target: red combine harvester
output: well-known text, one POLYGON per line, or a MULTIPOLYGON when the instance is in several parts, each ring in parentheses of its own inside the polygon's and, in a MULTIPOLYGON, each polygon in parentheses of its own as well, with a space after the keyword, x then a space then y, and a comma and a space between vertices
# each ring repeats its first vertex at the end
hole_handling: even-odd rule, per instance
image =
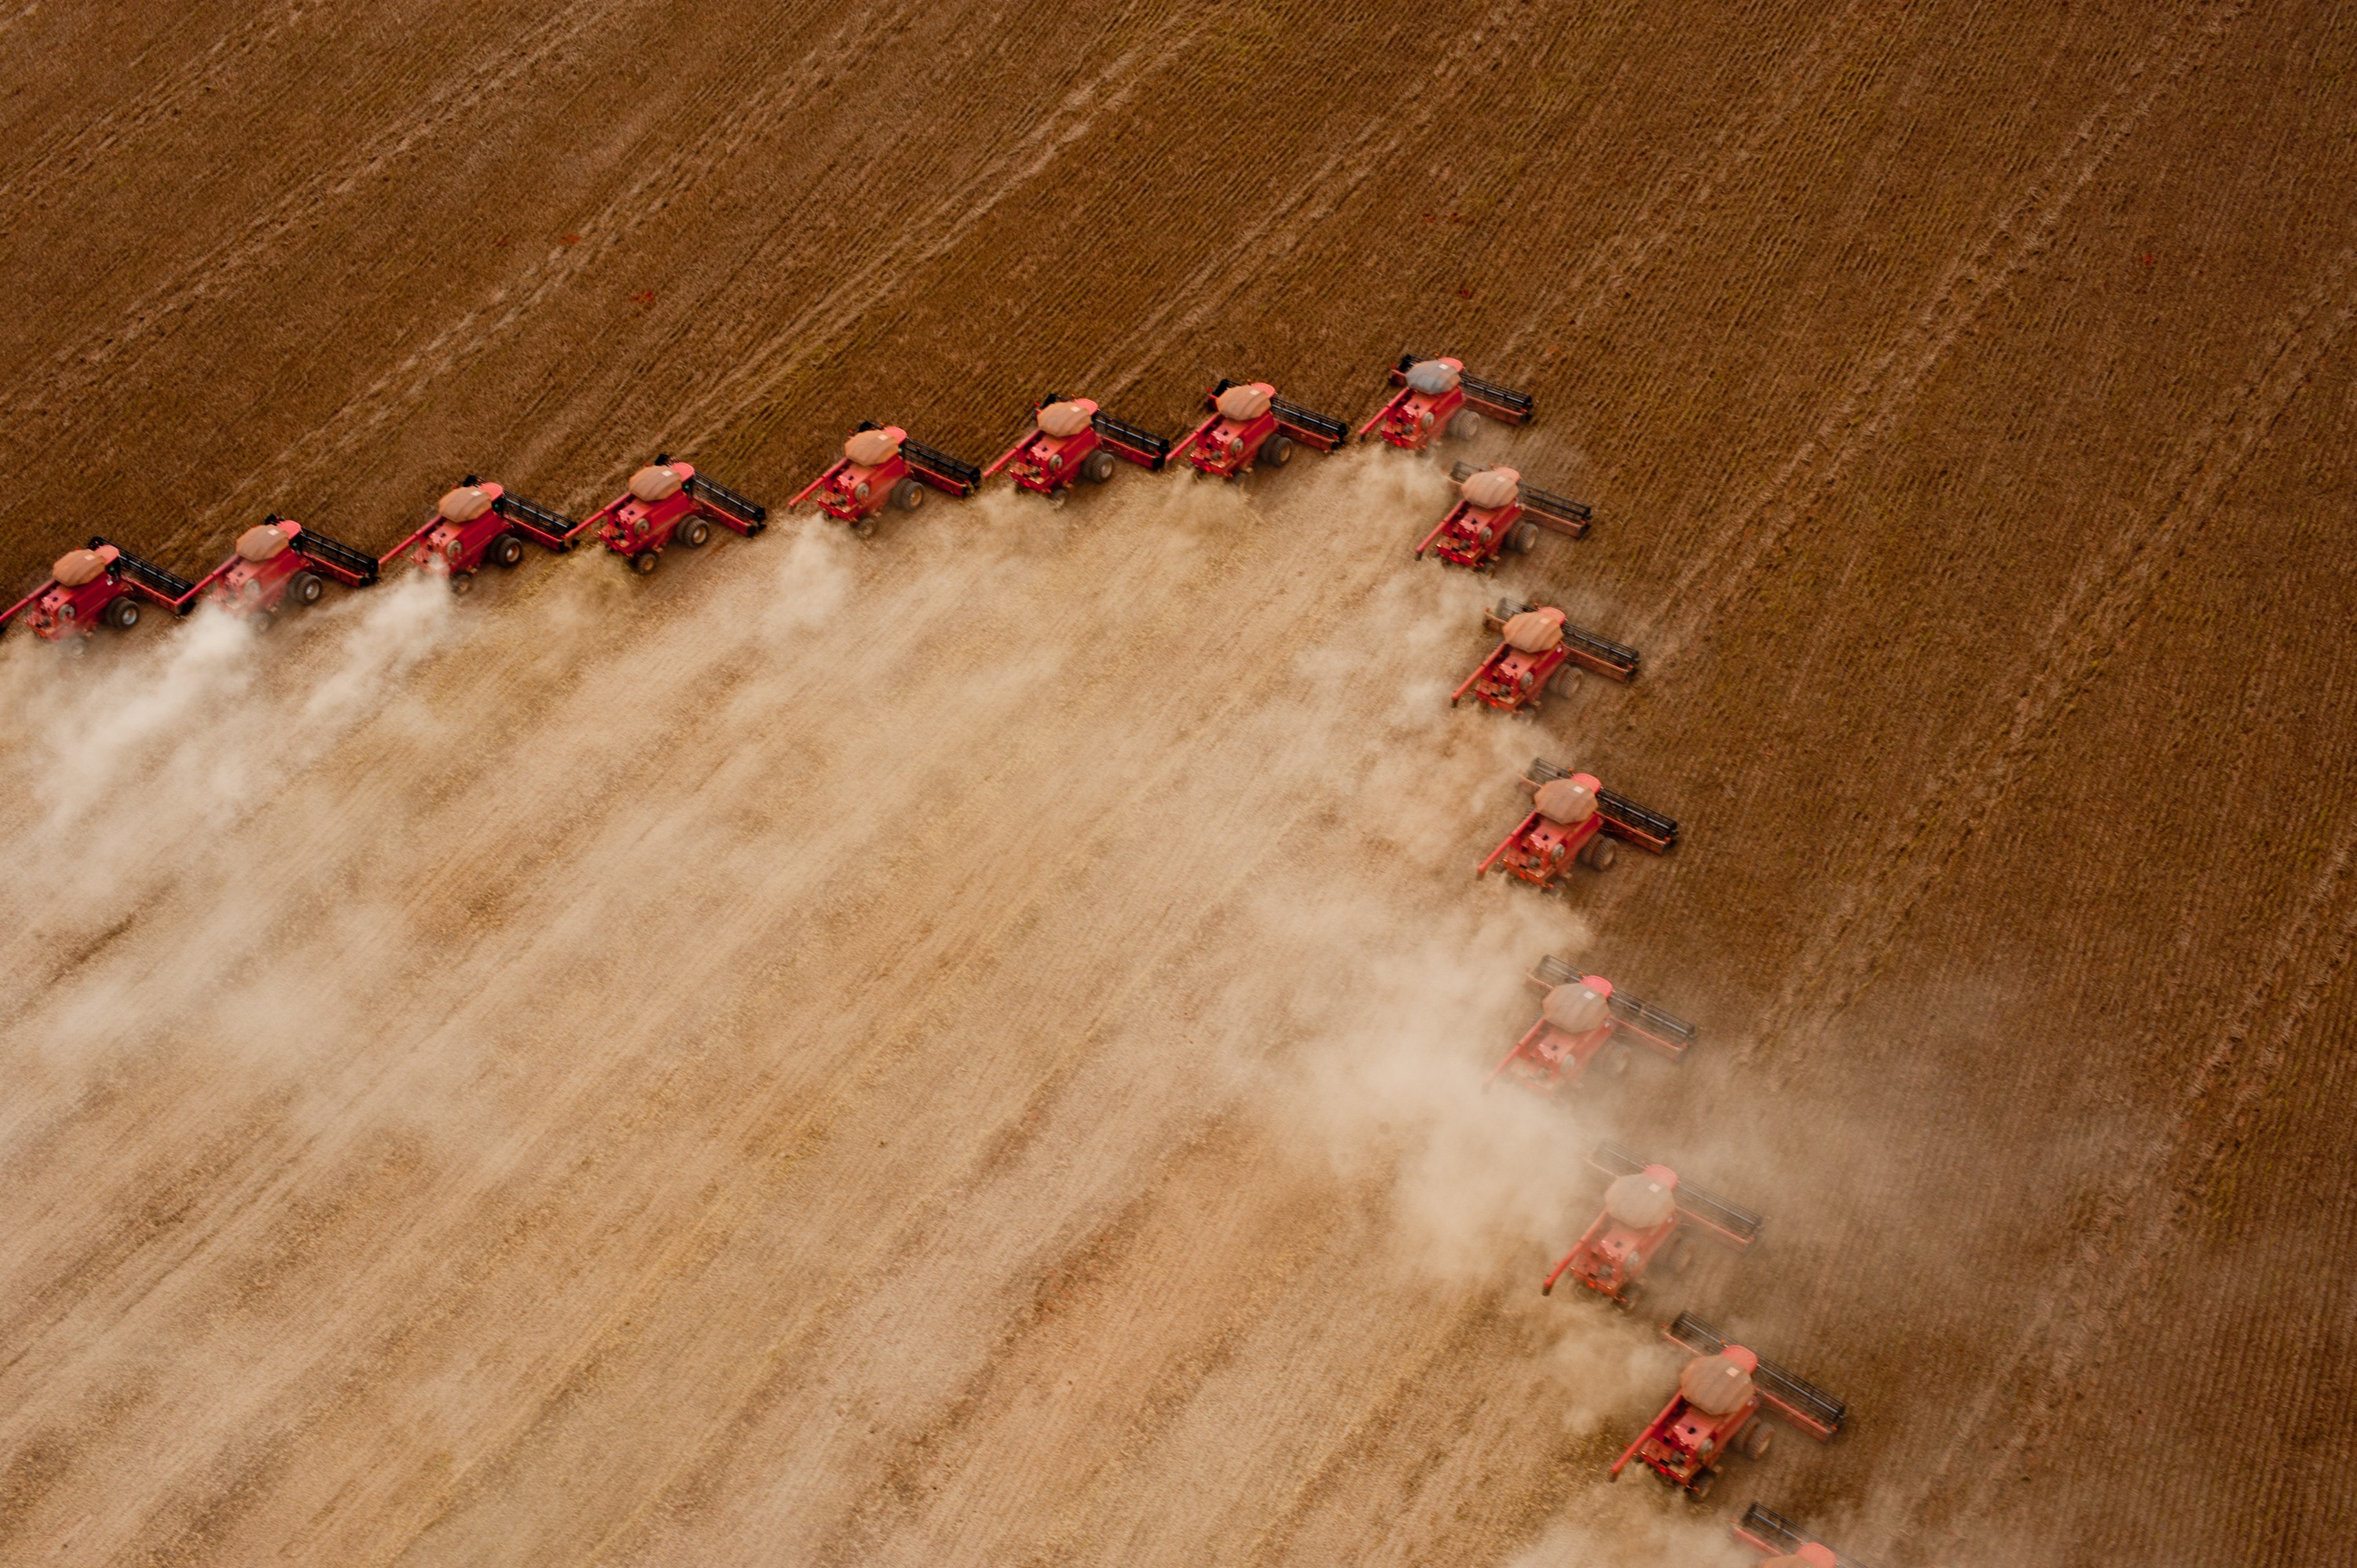
POLYGON ((1325 453, 1349 437, 1347 424, 1277 397, 1269 383, 1235 383, 1222 378, 1205 396, 1210 415, 1177 445, 1172 456, 1184 454, 1198 470, 1217 478, 1234 479, 1262 465, 1280 467, 1289 461, 1297 441, 1325 453))
POLYGON ((1614 1177, 1607 1188, 1603 1211, 1544 1281, 1541 1293, 1547 1295, 1565 1274, 1625 1309, 1632 1307, 1655 1257, 1667 1249, 1663 1262, 1672 1273, 1684 1273, 1691 1260, 1691 1240, 1681 1231, 1694 1230, 1743 1252, 1756 1240, 1764 1218, 1684 1184, 1670 1167, 1647 1163, 1616 1145, 1604 1144, 1592 1152, 1590 1162, 1614 1177))
POLYGON ((1609 1468, 1614 1479, 1633 1457, 1698 1498, 1707 1492, 1727 1455, 1738 1449, 1755 1460, 1767 1453, 1773 1433, 1757 1417, 1768 1410, 1819 1441, 1828 1441, 1846 1421, 1844 1403, 1741 1346, 1732 1345, 1690 1313, 1682 1313, 1664 1331, 1667 1337, 1695 1354, 1680 1373, 1678 1389, 1661 1412, 1609 1468))
POLYGON ((1383 441, 1407 450, 1423 451, 1435 437, 1464 438, 1486 417, 1512 426, 1525 424, 1535 411, 1532 398, 1465 373, 1461 361, 1453 358, 1423 359, 1405 354, 1388 374, 1395 393, 1357 433, 1362 440, 1372 431, 1383 441))
POLYGON ((1583 974, 1550 954, 1525 976, 1528 983, 1543 995, 1541 1015, 1492 1072, 1488 1082, 1502 1077, 1534 1093, 1550 1098, 1577 1084, 1600 1055, 1604 1071, 1617 1077, 1626 1070, 1631 1057, 1630 1039, 1675 1063, 1683 1062, 1697 1036, 1696 1026, 1621 992, 1601 975, 1583 974))
POLYGON ((1680 824, 1604 789, 1595 776, 1565 769, 1535 758, 1520 783, 1534 794, 1534 810, 1477 868, 1477 878, 1499 865, 1512 875, 1552 892, 1575 861, 1596 871, 1609 868, 1615 854, 1611 839, 1620 839, 1658 854, 1675 846, 1680 824))
POLYGON ((1451 478, 1459 486, 1460 499, 1414 552, 1418 560, 1429 550, 1447 562, 1480 571, 1491 571, 1504 550, 1524 554, 1534 548, 1542 526, 1577 540, 1588 531, 1593 511, 1588 506, 1522 484, 1519 471, 1503 467, 1481 468, 1461 462, 1453 466, 1451 478))
POLYGON ((70 552, 57 561, 48 580, 0 615, 0 633, 21 618, 38 637, 81 651, 86 640, 101 625, 127 632, 141 618, 144 600, 178 617, 191 609, 199 587, 95 536, 85 548, 70 552))
POLYGON ((318 600, 329 577, 354 590, 373 585, 379 578, 380 563, 375 557, 273 513, 241 535, 231 556, 198 584, 211 600, 231 615, 255 618, 257 626, 268 627, 286 604, 307 607, 318 600))
POLYGON ((1005 468, 1019 486, 1038 493, 1053 494, 1080 479, 1099 485, 1113 477, 1116 455, 1152 471, 1160 471, 1172 453, 1168 439, 1105 414, 1092 399, 1067 399, 1052 393, 1035 405, 1033 426, 1010 449, 982 471, 986 478, 1005 468))
POLYGON ((1509 713, 1537 711, 1543 694, 1565 695, 1582 668, 1623 682, 1635 679, 1641 658, 1638 651, 1568 624, 1565 613, 1557 607, 1502 599, 1483 616, 1485 628, 1501 634, 1501 643, 1451 695, 1452 707, 1469 693, 1484 704, 1509 713))
POLYGON ((468 592, 476 574, 486 562, 508 569, 521 562, 526 539, 554 553, 563 553, 575 546, 584 524, 468 474, 460 486, 442 496, 431 519, 380 558, 387 564, 407 551, 414 564, 422 569, 447 576, 455 592, 468 592))
POLYGON ((1862 1568, 1864 1564, 1834 1550, 1828 1544, 1803 1531, 1788 1520, 1755 1501, 1731 1528, 1733 1536, 1769 1558, 1760 1568, 1862 1568))
POLYGON ((767 509, 702 476, 690 464, 673 464, 667 454, 658 454, 655 464, 634 472, 623 494, 585 521, 581 530, 594 533, 612 553, 625 556, 638 574, 652 573, 664 548, 674 542, 692 549, 704 545, 715 522, 749 537, 766 529, 767 509))
POLYGON ((960 499, 972 494, 984 476, 975 467, 910 439, 903 429, 863 422, 845 443, 844 456, 789 503, 789 510, 813 497, 823 513, 852 525, 864 538, 872 531, 871 517, 888 504, 911 512, 922 504, 926 486, 960 499))

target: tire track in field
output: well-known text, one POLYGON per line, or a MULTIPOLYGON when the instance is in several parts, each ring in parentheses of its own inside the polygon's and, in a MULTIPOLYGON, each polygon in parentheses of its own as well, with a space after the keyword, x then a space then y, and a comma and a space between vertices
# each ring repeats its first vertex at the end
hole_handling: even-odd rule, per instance
MULTIPOLYGON (((288 239, 403 158, 446 134, 473 124, 483 101, 522 89, 531 77, 563 66, 571 48, 593 27, 636 0, 576 0, 513 38, 482 74, 448 73, 418 97, 414 107, 371 136, 340 164, 303 180, 249 220, 238 234, 174 271, 109 325, 52 352, 46 365, 19 379, 5 394, 8 402, 38 419, 51 416, 112 373, 117 362, 159 334, 167 323, 230 288, 272 259, 288 239)), ((65 433, 74 427, 70 419, 30 439, 35 446, 70 445, 65 433)))
POLYGON ((1480 19, 1454 37, 1431 71, 1411 76, 1396 109, 1370 119, 1343 150, 1330 155, 1287 196, 1245 226, 1232 243, 1198 266, 1189 276, 1163 289, 1157 303, 1113 343, 1099 351, 1078 380, 1116 397, 1135 384, 1159 351, 1159 340, 1200 328, 1253 279, 1294 249, 1300 236, 1329 218, 1378 170, 1389 166, 1405 145, 1428 135, 1435 117, 1456 104, 1431 90, 1428 78, 1450 79, 1479 59, 1502 60, 1513 38, 1534 22, 1534 9, 1516 0, 1498 0, 1480 19))
POLYGON ((2106 1359, 2114 1320, 2145 1298, 2154 1264, 2201 1199, 2243 1118, 2271 1088, 2294 1041, 2357 947, 2357 819, 2352 819, 2207 1052, 2179 1083, 2163 1133, 2113 1164, 2119 1174, 2032 1317, 1977 1393, 1947 1444, 1916 1487, 1906 1515, 1919 1530, 1957 1480, 1967 1479, 1963 1505, 1946 1528, 1952 1536, 1996 1510, 1997 1491, 2060 1430, 2064 1403, 2076 1386, 2106 1359), (2039 1361, 2024 1415, 2002 1412, 2012 1434, 1994 1449, 1986 1440, 2001 1396, 2018 1393, 2023 1368, 2039 1361), (2118 1240, 2138 1201, 2157 1187, 2164 1190, 2123 1245, 2118 1240))
POLYGON ((1951 264, 1895 345, 1874 361, 1749 502, 1694 552, 1662 602, 1676 608, 1641 621, 1648 645, 1682 645, 1699 634, 1729 603, 1748 596, 1771 556, 1864 452, 1878 444, 1960 338, 2020 275, 2040 262, 2061 223, 2126 141, 2147 120, 2157 104, 2202 62, 2245 7, 2248 0, 2199 0, 2173 15, 2151 45, 2126 66, 2106 100, 2087 116, 1983 237, 1951 264))
POLYGON ((1853 0, 1817 29, 1790 65, 1770 61, 1770 88, 1723 124, 1699 158, 1688 160, 1653 181, 1621 230, 1586 254, 1561 283, 1547 282, 1534 291, 1544 301, 1508 334, 1497 357, 1501 364, 1512 364, 1535 333, 1583 319, 1587 311, 1604 307, 1664 249, 1699 228, 1704 213, 1715 197, 1757 159, 1767 144, 1866 45, 1888 39, 1887 21, 1900 6, 1900 0, 1853 0))
MULTIPOLYGON (((311 8, 309 0, 294 0, 266 17, 247 11, 229 31, 216 38, 195 60, 179 66, 172 79, 143 89, 127 102, 117 102, 79 126, 48 136, 14 177, 0 181, 0 205, 24 209, 40 206, 59 186, 85 176, 93 164, 131 138, 180 114, 187 106, 228 81, 233 70, 285 32, 311 8)), ((115 68, 118 76, 132 77, 160 46, 153 43, 115 68)), ((0 20, 0 38, 39 9, 36 2, 0 20)))
POLYGON ((856 267, 743 354, 732 370, 710 381, 673 415, 659 445, 694 449, 755 411, 810 361, 832 352, 845 328, 909 285, 909 274, 945 253, 1008 199, 1040 177, 1061 156, 1097 128, 1101 117, 1126 107, 1139 82, 1166 69, 1202 35, 1211 19, 1209 8, 1175 8, 1159 13, 1154 31, 1097 69, 1008 147, 936 199, 926 212, 900 224, 887 242, 867 252, 856 267))
POLYGON ((1919 904, 1988 822, 2017 777, 2043 753, 2061 724, 2097 679, 2164 579, 2201 533, 2246 464, 2357 315, 2357 296, 2350 287, 2357 247, 2341 251, 2176 463, 2157 487, 2165 499, 2148 528, 2120 532, 2086 560, 2061 597, 2045 637, 2031 652, 2001 730, 1977 735, 1952 748, 1953 760, 1868 860, 1869 872, 1851 881, 1790 966, 1741 1059, 1756 1060, 1770 1039, 1792 1039, 1800 1017, 1809 1017, 1811 1041, 1870 983, 1919 904))

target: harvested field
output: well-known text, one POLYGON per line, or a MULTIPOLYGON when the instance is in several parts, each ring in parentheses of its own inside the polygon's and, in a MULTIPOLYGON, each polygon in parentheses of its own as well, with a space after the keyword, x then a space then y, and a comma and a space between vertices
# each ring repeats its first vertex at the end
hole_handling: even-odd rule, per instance
POLYGON ((1448 502, 1443 464, 1360 446, 1230 487, 1135 470, 1057 505, 998 487, 850 535, 803 513, 633 576, 606 554, 537 555, 464 600, 407 573, 257 636, 217 614, 149 622, 72 661, 24 635, 0 642, 0 834, 19 894, 0 951, 0 1560, 18 1563, 1746 1563, 1725 1521, 1755 1496, 1878 1566, 2331 1562, 2346 1556, 2357 1209, 2347 1118, 2357 935, 2357 15, 2322 5, 1469 5, 1426 15, 1305 6, 662 8, 642 1, 186 4, 0 10, 21 74, 0 106, 0 251, 26 301, 0 325, 1 449, 33 482, 0 499, 0 563, 14 585, 96 531, 193 576, 269 509, 382 550, 466 470, 582 512, 662 447, 779 508, 864 416, 986 460, 1050 387, 1176 434, 1213 376, 1252 376, 1355 424, 1401 349, 1448 353, 1538 398, 1538 421, 1474 449, 1595 505, 1597 526, 1480 578, 1407 557, 1448 502), (1822 1450, 1789 1432, 1695 1507, 1603 1468, 1667 1394, 1679 1360, 1636 1316, 1534 1289, 1601 1196, 1581 1156, 1609 1136, 1770 1216, 1762 1245, 1660 1285, 1646 1313, 1692 1306, 1848 1402, 1852 1428, 1822 1450), (1703 1043, 1561 1108, 1480 1086, 1533 1010, 1521 971, 1553 951, 1697 1021, 1703 1043), (1687 830, 1554 899, 1468 874, 1523 810, 1512 775, 1535 754, 1583 766, 1687 830), (1590 680, 1530 721, 1447 705, 1499 594, 1547 599, 1646 656, 1633 687, 1590 680))

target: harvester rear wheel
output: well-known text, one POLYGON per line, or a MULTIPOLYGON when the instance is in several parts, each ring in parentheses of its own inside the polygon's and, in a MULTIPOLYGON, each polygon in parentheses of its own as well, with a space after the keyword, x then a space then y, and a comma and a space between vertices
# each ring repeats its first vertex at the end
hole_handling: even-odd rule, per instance
POLYGON ((522 541, 513 533, 503 532, 493 539, 486 548, 486 559, 503 569, 511 568, 520 563, 523 554, 522 541))
POLYGON ((307 572, 300 572, 289 579, 285 596, 298 605, 307 606, 317 603, 324 590, 324 581, 317 575, 307 572))
POLYGON ((1580 852, 1577 857, 1578 863, 1592 870, 1601 872, 1609 869, 1613 863, 1617 854, 1613 842, 1598 832, 1580 852))
POLYGON ((1255 466, 1265 464, 1271 467, 1281 467, 1289 462, 1294 451, 1294 444, 1291 438, 1280 433, 1272 435, 1265 440, 1255 458, 1255 466))
POLYGON ((890 503, 900 510, 914 511, 923 504, 925 492, 922 485, 913 478, 903 478, 894 485, 889 494, 890 503))
POLYGON ((1079 468, 1079 477, 1092 484, 1101 484, 1108 481, 1114 472, 1115 459, 1112 452, 1101 447, 1088 455, 1079 468))
POLYGON ((710 523, 702 517, 691 516, 680 524, 673 535, 673 541, 688 548, 698 548, 706 542, 710 535, 710 523))
POLYGON ((1757 1460, 1765 1456, 1771 1445, 1773 1434, 1764 1422, 1755 1417, 1740 1440, 1740 1446, 1749 1458, 1757 1460))
POLYGON ((1508 546, 1516 554, 1529 554, 1534 547, 1538 538, 1538 530, 1536 524, 1525 522, 1516 526, 1508 536, 1508 546))
POLYGON ((474 574, 470 573, 455 574, 451 578, 450 583, 451 591, 457 595, 465 595, 471 592, 475 585, 474 574))
POLYGON ((630 558, 630 564, 635 573, 642 575, 651 574, 659 564, 659 553, 652 550, 641 550, 630 558))
POLYGON ((127 596, 118 597, 108 604, 101 615, 103 624, 117 630, 127 630, 136 625, 142 611, 137 601, 127 596))

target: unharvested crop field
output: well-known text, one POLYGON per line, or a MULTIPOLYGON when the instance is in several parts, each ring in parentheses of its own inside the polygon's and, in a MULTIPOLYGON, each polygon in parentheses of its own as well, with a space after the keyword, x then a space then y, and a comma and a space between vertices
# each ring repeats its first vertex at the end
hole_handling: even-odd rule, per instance
POLYGON ((2320 4, 1663 4, 670 6, 645 0, 135 0, 107 5, 0 5, 0 238, 6 598, 94 531, 194 576, 266 510, 381 551, 467 470, 582 514, 660 447, 781 509, 862 416, 986 460, 1051 388, 1175 435, 1214 376, 1255 377, 1355 424, 1401 350, 1455 354, 1540 406, 1475 451, 1594 504, 1597 524, 1480 578, 1408 556, 1449 500, 1443 463, 1358 446, 1231 486, 1135 470, 1055 505, 999 486, 851 534, 804 511, 634 577, 603 552, 532 558, 465 599, 405 571, 257 635, 211 612, 102 638, 84 660, 14 634, 0 648, 0 1562, 36 1563, 1745 1563, 1725 1523, 1755 1496, 1879 1568, 2349 1561, 2357 1359, 2357 10, 2320 4), (1762 1245, 1658 1288, 1847 1401, 1852 1428, 1822 1450, 1789 1431, 1697 1505, 1604 1468, 1668 1393, 1679 1361, 1646 1320, 1534 1287, 1598 1202, 1586 1150, 1609 1136, 1770 1216, 1762 1245), (1522 970, 1553 951, 1697 1022, 1702 1044, 1558 1107, 1480 1084, 1533 1012, 1522 970), (1684 843, 1543 897, 1469 873, 1523 809, 1512 776, 1534 754, 1577 764, 1685 824, 1684 843), (1448 707, 1499 594, 1548 599, 1646 656, 1634 686, 1589 680, 1532 720, 1448 707))

